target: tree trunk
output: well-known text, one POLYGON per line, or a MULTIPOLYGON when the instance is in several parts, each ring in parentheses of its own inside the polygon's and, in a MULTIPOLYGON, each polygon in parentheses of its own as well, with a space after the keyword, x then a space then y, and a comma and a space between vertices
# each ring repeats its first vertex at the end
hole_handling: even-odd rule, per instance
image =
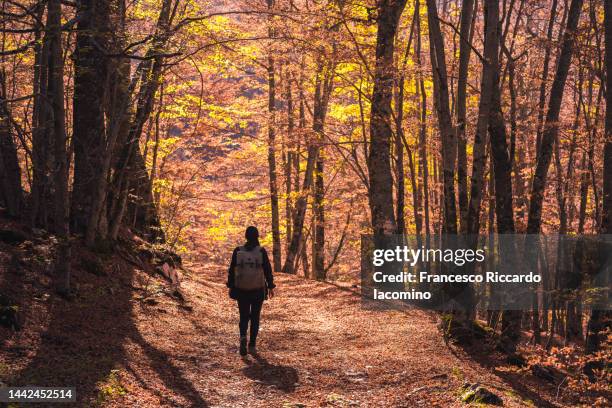
POLYGON ((110 118, 107 128, 107 136, 103 153, 100 172, 101 176, 97 178, 92 203, 91 213, 88 222, 86 234, 86 242, 89 246, 93 245, 96 238, 106 238, 111 235, 108 212, 111 208, 108 203, 116 204, 108 190, 108 181, 111 177, 110 171, 113 164, 113 157, 116 152, 116 146, 120 143, 127 144, 132 110, 130 101, 135 83, 131 84, 129 80, 130 70, 130 65, 128 61, 120 61, 114 69, 112 81, 113 90, 111 99, 110 118))
MULTIPOLYGON (((403 126, 403 113, 404 83, 404 77, 402 72, 399 77, 396 89, 395 108, 396 129, 395 144, 395 159, 396 199, 396 216, 397 226, 396 233, 400 235, 404 234, 406 229, 405 220, 405 188, 404 163, 403 126)), ((416 203, 413 203, 415 207, 416 209, 416 203)))
POLYGON ((0 172, 0 197, 5 205, 9 215, 13 217, 21 217, 23 208, 23 194, 21 182, 21 172, 17 155, 17 151, 13 139, 11 128, 9 107, 6 101, 7 97, 6 88, 6 78, 4 70, 2 68, 0 71, 0 172))
MULTIPOLYGON (((281 250, 279 216, 278 189, 275 152, 275 92, 276 88, 275 84, 274 59, 272 55, 272 50, 269 50, 268 55, 267 73, 268 77, 268 152, 269 182, 271 209, 271 220, 273 247, 272 250, 273 260, 272 264, 274 270, 277 271, 281 269, 281 250)), ((270 38, 274 37, 274 30, 272 26, 272 20, 270 17, 269 22, 268 33, 270 38)), ((267 0, 267 4, 268 10, 272 10, 274 6, 274 0, 267 0)))
POLYGON ((325 280, 325 274, 324 256, 325 236, 324 190, 324 181, 323 177, 324 165, 322 155, 322 150, 320 150, 316 161, 316 174, 314 187, 313 202, 314 229, 313 232, 313 254, 312 259, 313 277, 318 280, 325 280))
POLYGON ((552 46, 552 38, 557 6, 557 0, 552 0, 545 47, 545 53, 543 63, 539 93, 538 108, 537 126, 536 151, 536 157, 539 152, 542 134, 542 124, 544 117, 545 108, 546 88, 547 78, 549 74, 549 68, 552 46))
MULTIPOLYGON (((126 139, 121 147, 120 157, 116 165, 114 185, 114 189, 118 192, 111 207, 111 219, 109 229, 109 237, 112 241, 116 239, 129 203, 128 197, 132 191, 138 200, 137 208, 140 207, 144 214, 150 213, 152 203, 151 192, 145 190, 150 184, 139 146, 139 142, 143 127, 151 113, 154 99, 158 86, 164 61, 163 57, 158 55, 164 48, 168 40, 170 32, 172 0, 164 0, 157 23, 156 31, 151 48, 146 53, 147 58, 141 63, 136 71, 135 80, 140 80, 140 87, 136 100, 136 111, 130 124, 126 139)), ((140 226, 147 240, 164 240, 163 234, 159 227, 156 213, 153 218, 144 220, 148 225, 140 226)), ((90 223, 87 235, 87 242, 92 243, 95 236, 98 221, 90 223)), ((132 80, 131 90, 135 89, 135 84, 132 80)), ((99 217, 99 213, 93 215, 99 217)))
POLYGON ((74 171, 71 215, 73 231, 85 232, 92 213, 99 178, 108 176, 102 172, 105 145, 105 127, 104 108, 107 104, 109 84, 109 64, 106 56, 109 52, 110 21, 109 21, 110 5, 108 1, 94 0, 83 0, 78 3, 77 14, 78 19, 74 63, 73 132, 74 158, 74 171))
POLYGON ((454 182, 455 166, 457 151, 456 135, 452 125, 449 103, 449 91, 445 58, 444 42, 437 13, 436 0, 427 0, 428 21, 430 40, 430 51, 432 64, 434 91, 434 104, 436 108, 440 135, 442 156, 443 196, 444 203, 443 220, 443 232, 447 234, 457 234, 457 221, 454 182))
POLYGON ((513 60, 511 55, 508 55, 508 85, 510 96, 510 142, 509 157, 511 168, 511 174, 516 174, 516 156, 517 134, 517 99, 515 81, 515 61, 513 60))
MULTIPOLYGON (((490 54, 485 53, 493 71, 491 108, 489 126, 491 152, 495 185, 495 205, 498 234, 514 234, 515 230, 512 200, 512 165, 508 149, 506 131, 501 104, 501 96, 499 72, 500 70, 498 57, 499 53, 499 0, 486 0, 487 19, 486 23, 487 31, 491 30, 492 42, 491 46, 496 50, 490 54)), ((507 351, 514 352, 520 335, 521 312, 517 310, 505 310, 502 315, 502 341, 507 351)), ((515 251, 511 251, 506 245, 500 245, 500 252, 501 261, 506 265, 512 262, 515 251)))
MULTIPOLYGON (((606 91, 605 95, 606 103, 605 130, 603 174, 603 207, 600 234, 612 234, 612 88, 610 78, 612 78, 612 0, 604 0, 605 49, 606 91)), ((610 311, 603 310, 608 300, 609 292, 603 299, 593 305, 587 328, 587 332, 585 349, 587 353, 593 353, 599 350, 603 337, 602 332, 612 324, 610 311)), ((600 282, 596 282, 597 286, 609 286, 609 276, 604 276, 606 272, 600 272, 600 282)), ((609 238, 607 242, 609 246, 609 238)))
MULTIPOLYGON (((421 206, 420 187, 417 183, 416 167, 414 163, 414 157, 412 151, 403 131, 404 97, 405 82, 404 71, 399 76, 396 91, 396 95, 395 106, 397 111, 395 116, 396 120, 395 152, 396 158, 396 185, 397 183, 396 193, 397 234, 402 235, 406 233, 405 216, 405 185, 404 162, 404 149, 408 159, 409 174, 411 186, 413 215, 415 226, 417 242, 418 247, 421 247, 422 241, 422 225, 421 206)), ((415 110, 418 120, 420 112, 415 110)), ((406 55, 407 57, 409 49, 407 49, 406 55)))
POLYGON ((373 81, 373 90, 371 102, 370 127, 370 149, 368 157, 369 183, 369 201, 373 231, 375 237, 394 233, 396 229, 396 221, 393 206, 393 179, 391 171, 390 154, 390 148, 392 131, 391 127, 392 119, 391 106, 392 92, 394 80, 394 40, 401 15, 407 0, 379 0, 378 9, 375 71, 373 81))
MULTIPOLYGON (((316 140, 309 142, 307 154, 307 162, 301 191, 297 199, 295 204, 292 235, 290 243, 282 270, 285 273, 295 274, 296 259, 300 251, 305 249, 305 245, 302 244, 303 239, 302 235, 306 212, 307 207, 308 195, 313 185, 315 174, 315 168, 318 158, 325 120, 334 73, 334 66, 329 67, 320 63, 317 69, 315 84, 315 89, 313 113, 313 130, 316 140)), ((300 105, 300 127, 305 120, 303 114, 302 105, 300 105)))
POLYGON ((302 235, 306 212, 307 207, 308 195, 312 186, 314 169, 317 155, 318 155, 318 146, 314 143, 308 147, 307 162, 303 183, 300 194, 297 199, 295 205, 295 212, 293 222, 293 233, 283 268, 282 272, 292 274, 296 273, 295 269, 296 257, 300 249, 302 249, 302 235))
POLYGON ((560 141, 558 137, 557 137, 553 144, 554 152, 556 179, 556 194, 559 216, 559 234, 562 235, 566 234, 567 230, 567 217, 565 201, 563 173, 562 171, 561 156, 560 141))
POLYGON ((147 171, 145 158, 137 145, 132 156, 132 161, 130 167, 132 171, 130 178, 130 185, 133 186, 133 194, 136 198, 130 202, 129 211, 130 216, 134 221, 133 226, 136 232, 147 238, 152 242, 161 242, 165 241, 165 235, 161 228, 161 223, 158 215, 152 188, 152 180, 147 171))
MULTIPOLYGON (((487 225, 488 238, 487 239, 489 248, 495 248, 496 243, 495 236, 495 187, 494 168, 492 155, 490 154, 490 144, 486 149, 488 153, 485 155, 489 158, 488 162, 489 172, 488 182, 484 184, 486 191, 482 194, 487 196, 488 200, 487 225)), ((488 319, 491 323, 489 324, 495 332, 500 319, 501 311, 491 311, 488 319)), ((494 284, 489 284, 490 296, 493 301, 498 301, 499 296, 497 295, 494 284)), ((487 264, 489 270, 494 267, 496 259, 494 255, 489 257, 487 264)))
POLYGON ((467 160, 466 119, 466 95, 470 56, 471 54, 471 44, 473 29, 473 17, 476 13, 475 12, 474 0, 464 0, 462 3, 460 25, 459 69, 457 87, 456 117, 457 145, 458 143, 457 162, 458 198, 460 217, 460 232, 467 233, 468 199, 467 168, 467 160))
MULTIPOLYGON (((34 90, 32 124, 32 183, 30 199, 30 223, 33 227, 37 226, 48 229, 48 211, 50 200, 51 179, 50 174, 52 153, 51 132, 49 125, 50 117, 48 98, 48 66, 49 36, 45 35, 39 44, 40 38, 38 33, 35 47, 34 90)), ((37 16, 42 19, 46 6, 41 6, 37 16)))
MULTIPOLYGON (((495 69, 493 84, 493 90, 491 116, 489 127, 492 159, 494 168, 497 233, 502 234, 512 234, 515 232, 512 199, 512 167, 508 149, 506 131, 503 115, 501 108, 501 92, 499 88, 499 83, 498 70, 495 69)), ((488 0, 488 3, 497 3, 497 0, 488 0)))
POLYGON ((527 234, 536 234, 540 233, 542 206, 554 141, 557 137, 559 125, 559 115, 567 76, 573 52, 576 30, 581 12, 583 0, 572 0, 568 15, 567 26, 563 38, 562 48, 558 61, 555 76, 551 88, 548 110, 544 126, 531 192, 527 230, 527 234))
MULTIPOLYGON (((137 68, 134 78, 130 81, 130 60, 122 59, 113 64, 108 65, 111 89, 106 108, 108 118, 105 146, 103 154, 101 172, 102 176, 97 179, 97 184, 90 217, 86 233, 86 243, 91 246, 96 238, 105 239, 109 238, 116 239, 119 223, 114 223, 123 217, 116 217, 118 207, 125 208, 127 201, 127 196, 123 200, 120 182, 116 183, 123 176, 123 172, 120 168, 123 164, 122 157, 129 143, 131 124, 134 112, 132 105, 132 98, 139 80, 145 67, 150 68, 149 61, 142 61, 137 68), (109 183, 114 178, 116 185, 109 188, 109 183)), ((125 0, 117 0, 116 4, 113 30, 118 33, 116 42, 113 48, 119 50, 124 48, 126 9, 125 0)), ((164 2, 163 12, 168 9, 164 2)))
MULTIPOLYGON (((287 132, 285 174, 286 200, 285 201, 285 218, 286 228, 285 232, 286 238, 286 251, 290 245, 290 241, 292 234, 292 226, 293 210, 292 201, 293 171, 296 167, 295 162, 298 161, 297 165, 299 168, 299 154, 293 146, 294 128, 293 101, 290 72, 288 72, 286 82, 287 117, 287 132)), ((297 173, 295 177, 299 177, 297 173)))
POLYGON ((603 206, 601 226, 601 234, 612 234, 612 0, 604 0, 605 52, 605 66, 607 82, 605 97, 606 101, 605 127, 603 176, 603 206))
POLYGON ((487 13, 494 13, 499 14, 497 10, 490 10, 491 2, 485 0, 485 8, 486 12, 484 55, 481 82, 481 88, 476 129, 473 150, 473 158, 468 215, 468 233, 475 237, 480 231, 480 210, 482 199, 482 193, 484 185, 485 153, 487 142, 487 133, 493 110, 492 108, 493 88, 500 86, 493 83, 496 76, 495 71, 498 67, 499 43, 498 22, 487 13))
POLYGON ((429 173, 427 153, 427 98, 422 71, 421 48, 420 2, 420 0, 415 3, 416 35, 416 39, 415 58, 418 66, 417 77, 415 86, 419 100, 419 154, 420 172, 419 170, 420 180, 419 185, 422 185, 423 192, 424 229, 426 240, 426 247, 428 248, 430 244, 430 208, 429 173))
POLYGON ((586 209, 588 202, 588 191, 589 189, 588 174, 586 162, 586 152, 583 152, 581 163, 580 184, 580 196, 579 211, 578 228, 577 230, 578 234, 583 234, 586 218, 586 209))
MULTIPOLYGON (((159 102, 159 106, 155 118, 155 125, 153 147, 152 159, 151 164, 151 170, 148 191, 154 192, 153 203, 152 207, 156 210, 154 214, 157 214, 157 210, 159 203, 159 191, 154 191, 153 184, 157 176, 158 159, 160 143, 160 118, 163 107, 164 101, 164 94, 163 83, 160 89, 159 102)), ((146 161, 146 154, 145 156, 145 163, 146 161)), ((154 216, 152 213, 150 216, 154 216)))
POLYGON ((53 125, 54 155, 55 159, 54 168, 54 230, 60 241, 55 265, 58 282, 58 290, 66 295, 70 289, 70 262, 69 221, 68 178, 69 158, 67 152, 67 140, 65 126, 64 95, 64 73, 61 30, 61 0, 49 0, 47 16, 47 35, 49 36, 48 89, 53 117, 53 125))
MULTIPOLYGON (((318 280, 325 280, 328 269, 325 265, 325 217, 324 196, 325 192, 324 179, 324 153, 323 146, 321 146, 316 162, 316 175, 314 188, 313 201, 314 230, 313 233, 313 277, 318 280)), ((325 106, 325 110, 317 113, 318 119, 314 119, 320 121, 321 130, 317 132, 320 141, 322 139, 326 113, 326 109, 332 89, 335 66, 334 57, 332 57, 332 62, 327 65, 321 86, 321 98, 325 98, 322 102, 321 107, 325 106)))

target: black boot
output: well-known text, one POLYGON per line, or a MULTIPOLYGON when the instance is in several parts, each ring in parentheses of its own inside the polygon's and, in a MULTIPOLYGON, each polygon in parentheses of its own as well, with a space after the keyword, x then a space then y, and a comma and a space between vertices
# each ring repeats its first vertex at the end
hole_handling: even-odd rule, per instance
POLYGON ((248 348, 248 352, 251 354, 255 354, 257 353, 256 346, 256 340, 252 339, 249 341, 248 348))
POLYGON ((246 336, 241 336, 240 339, 240 354, 241 356, 245 356, 247 353, 247 341, 246 336))

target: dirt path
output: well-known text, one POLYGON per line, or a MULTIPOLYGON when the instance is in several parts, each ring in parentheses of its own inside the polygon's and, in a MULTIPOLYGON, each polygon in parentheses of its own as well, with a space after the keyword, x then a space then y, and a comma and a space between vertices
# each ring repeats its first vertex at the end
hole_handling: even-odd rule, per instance
POLYGON ((278 296, 264 305, 259 345, 260 357, 240 358, 237 347, 237 309, 227 296, 223 274, 211 272, 220 268, 196 268, 192 277, 184 281, 183 286, 194 310, 180 309, 169 301, 151 305, 142 303, 133 310, 138 337, 130 339, 125 346, 129 361, 118 371, 116 383, 120 384, 120 392, 111 392, 104 406, 129 406, 258 407, 353 406, 368 407, 465 406, 458 398, 460 386, 467 381, 483 383, 504 400, 504 406, 548 406, 548 402, 538 396, 539 392, 512 386, 508 378, 475 362, 464 353, 448 347, 440 336, 434 315, 419 311, 368 311, 361 308, 359 296, 333 285, 278 275, 278 296))

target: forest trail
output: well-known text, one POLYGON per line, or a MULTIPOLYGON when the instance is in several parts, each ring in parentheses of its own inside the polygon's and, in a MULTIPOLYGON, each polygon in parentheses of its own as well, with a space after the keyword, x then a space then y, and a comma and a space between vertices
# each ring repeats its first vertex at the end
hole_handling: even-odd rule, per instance
POLYGON ((439 332, 434 314, 421 311, 371 311, 362 309, 359 295, 345 288, 277 273, 277 296, 264 304, 260 337, 258 342, 259 356, 242 358, 238 354, 237 311, 233 301, 227 296, 224 267, 191 265, 192 274, 184 279, 182 286, 192 310, 176 307, 171 300, 162 298, 155 305, 140 302, 141 312, 134 305, 135 323, 142 341, 125 343, 125 369, 120 370, 120 384, 125 392, 108 399, 103 406, 283 407, 344 406, 366 407, 467 406, 459 400, 461 386, 466 382, 479 382, 502 398, 505 406, 541 406, 553 406, 543 399, 554 387, 538 384, 528 387, 513 388, 511 378, 475 363, 467 354, 446 345, 439 332), (156 361, 143 345, 153 348, 156 361))

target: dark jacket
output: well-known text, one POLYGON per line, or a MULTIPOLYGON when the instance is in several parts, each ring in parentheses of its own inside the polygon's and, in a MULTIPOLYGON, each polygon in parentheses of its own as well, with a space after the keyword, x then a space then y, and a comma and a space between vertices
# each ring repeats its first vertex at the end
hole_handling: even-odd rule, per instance
MULTIPOLYGON (((260 249, 262 253, 263 267, 266 284, 266 288, 253 290, 244 290, 235 288, 234 284, 236 263, 237 253, 240 247, 236 247, 233 252, 230 265, 228 271, 227 287, 231 289, 230 295, 233 299, 248 298, 256 300, 256 298, 265 298, 267 289, 272 289, 276 286, 273 281, 273 277, 272 268, 266 251, 262 246, 260 249)), ((245 248, 249 251, 254 250, 256 245, 246 243, 245 248)))

